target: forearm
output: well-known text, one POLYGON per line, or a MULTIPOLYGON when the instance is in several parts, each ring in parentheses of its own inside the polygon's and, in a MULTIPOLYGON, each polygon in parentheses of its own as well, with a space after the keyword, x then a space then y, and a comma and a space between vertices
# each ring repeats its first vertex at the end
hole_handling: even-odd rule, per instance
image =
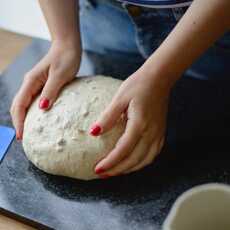
POLYGON ((205 51, 222 35, 230 28, 230 0, 195 0, 180 21, 162 44, 155 52, 145 63, 141 68, 144 73, 154 76, 155 79, 159 78, 159 82, 168 85, 170 88, 174 83, 189 66, 205 51))
POLYGON ((52 41, 59 40, 57 41, 62 41, 74 43, 79 45, 80 43, 79 17, 78 2, 77 0, 39 0, 41 8, 46 19, 51 36, 52 40, 52 41))

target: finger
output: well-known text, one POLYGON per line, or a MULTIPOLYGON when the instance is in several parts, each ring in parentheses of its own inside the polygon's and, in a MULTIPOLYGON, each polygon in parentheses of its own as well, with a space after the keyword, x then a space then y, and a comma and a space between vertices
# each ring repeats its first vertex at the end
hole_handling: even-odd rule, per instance
POLYGON ((36 81, 37 77, 40 73, 39 69, 37 67, 37 69, 30 72, 25 75, 23 83, 18 93, 15 97, 12 104, 10 112, 12 117, 13 124, 16 130, 16 135, 18 140, 21 140, 23 135, 23 130, 24 122, 27 110, 31 103, 34 96, 41 90, 42 86, 43 86, 41 81, 37 80, 36 81))
MULTIPOLYGON (((31 103, 33 95, 27 91, 20 91, 20 93, 16 96, 11 108, 11 115, 14 127, 15 127, 16 131, 16 136, 18 140, 21 140, 23 135, 23 130, 24 122, 26 114, 28 108, 31 103)), ((27 87, 25 86, 24 86, 25 88, 27 87)))
POLYGON ((64 79, 64 75, 62 72, 56 71, 52 71, 52 69, 49 73, 49 76, 42 91, 40 98, 39 107, 41 109, 46 110, 50 109, 53 104, 58 96, 59 93, 61 89, 65 84, 71 80, 73 79, 65 77, 64 79))
POLYGON ((99 174, 113 167, 130 154, 133 150, 141 137, 142 132, 141 131, 138 123, 136 123, 134 119, 129 119, 127 123, 125 131, 117 143, 117 144, 113 150, 102 160, 98 163, 95 169, 95 172, 99 174))
POLYGON ((24 105, 19 105, 17 106, 16 106, 14 111, 13 114, 13 119, 12 119, 14 127, 15 127, 16 131, 16 136, 17 140, 21 140, 23 135, 24 120, 25 120, 26 109, 24 105))
POLYGON ((160 152, 161 148, 162 148, 164 141, 164 139, 162 139, 159 145, 154 142, 151 147, 148 153, 145 157, 141 162, 132 168, 131 168, 124 173, 126 174, 130 173, 136 171, 137 171, 152 163, 153 161, 160 152))
POLYGON ((156 144, 154 144, 151 148, 150 150, 144 159, 138 164, 132 168, 131 168, 125 172, 125 174, 133 172, 139 170, 144 167, 152 163, 152 162, 157 154, 156 153, 157 147, 156 149, 156 144))
POLYGON ((127 157, 122 161, 115 166, 109 170, 105 172, 105 174, 111 176, 115 176, 121 174, 131 168, 135 166, 140 162, 142 162, 142 161, 148 153, 150 149, 151 145, 151 143, 149 139, 151 136, 151 134, 150 133, 146 133, 145 137, 144 135, 143 137, 136 146, 133 152, 127 157))
POLYGON ((47 70, 48 68, 48 64, 45 57, 39 63, 34 66, 32 70, 25 74, 23 83, 20 89, 18 94, 20 95, 23 94, 25 95, 30 93, 31 96, 34 96, 38 94, 43 86, 44 86, 46 81, 48 77, 48 73, 44 70, 47 70))
POLYGON ((117 96, 115 96, 112 101, 107 107, 104 111, 100 116, 98 120, 91 126, 90 130, 90 134, 94 136, 97 136, 110 130, 116 123, 121 117, 122 114, 127 107, 127 104, 124 98, 122 99, 121 99, 117 96))

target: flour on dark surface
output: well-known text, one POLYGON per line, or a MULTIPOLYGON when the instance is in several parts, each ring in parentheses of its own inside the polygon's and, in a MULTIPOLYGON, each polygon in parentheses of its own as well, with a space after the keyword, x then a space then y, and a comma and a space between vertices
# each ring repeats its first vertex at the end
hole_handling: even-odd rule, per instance
MULTIPOLYGON (((167 137, 167 141, 162 152, 156 162, 146 169, 133 174, 101 181, 85 182, 53 176, 42 172, 29 163, 25 156, 20 143, 14 142, 5 158, 0 166, 0 208, 24 217, 29 220, 34 220, 41 229, 80 230, 105 230, 109 229, 118 230, 159 230, 173 203, 180 194, 193 186, 209 182, 215 182, 230 183, 229 151, 230 109, 230 101, 226 100, 230 95, 228 82, 208 82, 191 79, 182 79, 176 86, 172 94, 169 111, 167 137)), ((11 125, 9 110, 13 95, 16 91, 24 73, 30 69, 46 52, 49 46, 46 42, 36 39, 33 43, 0 79, 0 124, 5 125, 11 125)))

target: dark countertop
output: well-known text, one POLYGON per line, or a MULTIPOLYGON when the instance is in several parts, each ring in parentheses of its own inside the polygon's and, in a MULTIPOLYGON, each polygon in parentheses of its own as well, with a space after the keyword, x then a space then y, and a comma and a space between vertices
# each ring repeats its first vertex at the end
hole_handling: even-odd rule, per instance
MULTIPOLYGON (((230 96, 229 85, 230 81, 214 81, 210 82, 191 79, 182 79, 176 86, 172 94, 169 112, 167 142, 160 156, 154 164, 137 173, 111 179, 86 182, 48 175, 35 168, 32 164, 28 162, 24 154, 20 143, 14 142, 0 166, 0 210, 19 219, 45 230, 45 226, 55 229, 72 230, 105 230, 109 229, 118 230, 137 230, 141 229, 150 230, 155 230, 159 229, 175 199, 184 191, 195 185, 211 182, 230 183, 229 138, 230 96)), ((18 87, 24 73, 41 58, 48 48, 48 43, 41 40, 34 40, 33 44, 25 50, 21 56, 13 63, 0 79, 0 125, 11 125, 10 117, 8 111, 12 98, 18 87)))

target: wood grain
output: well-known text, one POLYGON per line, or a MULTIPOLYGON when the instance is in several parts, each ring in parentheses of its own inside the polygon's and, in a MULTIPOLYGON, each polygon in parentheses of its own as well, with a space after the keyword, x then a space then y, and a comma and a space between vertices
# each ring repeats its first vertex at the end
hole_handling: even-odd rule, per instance
POLYGON ((22 50, 24 48, 32 41, 32 38, 14 33, 4 30, 0 29, 0 72, 4 71, 7 67, 22 50))
POLYGON ((12 219, 2 215, 0 215, 0 230, 34 230, 36 229, 29 226, 25 225, 24 224, 12 219))
MULTIPOLYGON (((24 48, 32 41, 32 39, 28 37, 20 35, 0 29, 0 72, 4 71, 7 67, 22 50, 24 48)), ((3 215, 0 215, 0 230, 34 230, 36 229, 26 225, 25 225, 17 221, 7 217, 3 215)))

